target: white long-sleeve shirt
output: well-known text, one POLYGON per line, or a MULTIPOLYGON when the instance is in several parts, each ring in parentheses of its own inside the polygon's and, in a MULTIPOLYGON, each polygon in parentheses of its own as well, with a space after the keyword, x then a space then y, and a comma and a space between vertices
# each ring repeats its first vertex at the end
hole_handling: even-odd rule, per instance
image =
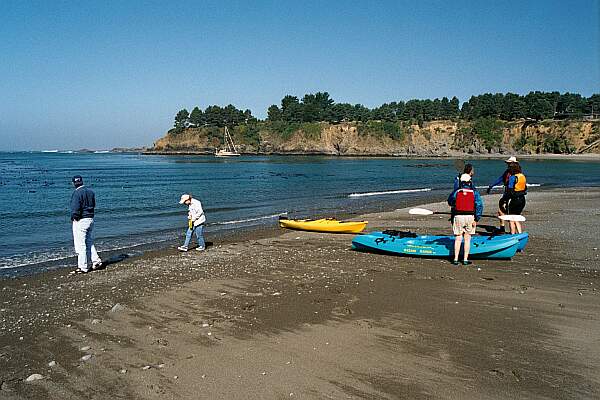
POLYGON ((191 203, 189 206, 188 218, 193 222, 194 226, 198 226, 202 224, 206 221, 206 218, 200 201, 192 197, 191 203))

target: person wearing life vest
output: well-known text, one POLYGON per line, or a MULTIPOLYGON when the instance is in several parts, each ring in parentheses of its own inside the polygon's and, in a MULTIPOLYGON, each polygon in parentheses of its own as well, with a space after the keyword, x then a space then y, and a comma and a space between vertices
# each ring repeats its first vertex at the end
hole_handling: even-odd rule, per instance
MULTIPOLYGON (((511 175, 508 181, 506 195, 507 199, 507 212, 511 215, 520 215, 525 207, 526 201, 525 197, 527 193, 527 187, 526 178, 522 171, 521 166, 517 163, 511 165, 510 170, 511 175)), ((510 221, 510 234, 522 233, 522 227, 520 222, 516 221, 510 221)))
POLYGON ((468 259, 470 248, 471 235, 475 234, 477 221, 481 218, 483 211, 483 203, 481 197, 472 183, 470 174, 465 173, 460 176, 459 188, 453 191, 448 200, 449 204, 453 209, 454 217, 452 226, 455 237, 453 265, 458 265, 461 246, 464 237, 463 265, 469 265, 472 263, 468 259))
MULTIPOLYGON (((510 170, 511 165, 516 164, 518 165, 518 161, 516 157, 512 156, 505 160, 506 165, 508 166, 501 176, 496 179, 493 183, 489 185, 486 191, 487 194, 490 194, 492 187, 502 184, 504 188, 504 192, 498 203, 498 216, 504 215, 508 213, 507 208, 508 199, 507 192, 508 183, 511 175, 510 170)), ((500 226, 498 230, 501 232, 505 232, 504 220, 500 220, 500 226)))
POLYGON ((454 207, 450 203, 450 199, 455 191, 459 189, 460 187, 460 177, 464 174, 469 174, 471 177, 471 183, 474 187, 475 186, 473 182, 472 178, 474 174, 474 169, 472 164, 468 163, 464 165, 463 172, 457 175, 454 180, 454 184, 453 191, 450 195, 448 199, 448 203, 451 207, 451 213, 450 220, 451 224, 453 223, 455 214, 454 211, 454 207))

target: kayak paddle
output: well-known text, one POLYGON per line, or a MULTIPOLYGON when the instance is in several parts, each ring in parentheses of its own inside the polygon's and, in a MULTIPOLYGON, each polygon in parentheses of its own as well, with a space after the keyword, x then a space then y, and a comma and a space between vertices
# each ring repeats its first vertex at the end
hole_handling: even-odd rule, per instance
POLYGON ((454 166, 458 173, 463 173, 465 165, 465 161, 462 159, 455 159, 454 162, 454 166))
MULTIPOLYGON (((494 218, 498 218, 506 221, 521 222, 527 221, 525 217, 520 215, 503 215, 499 216, 491 215, 482 215, 483 217, 494 218)), ((434 214, 451 215, 451 212, 435 212, 431 210, 422 208, 413 208, 409 210, 409 214, 414 215, 430 215, 434 214)))

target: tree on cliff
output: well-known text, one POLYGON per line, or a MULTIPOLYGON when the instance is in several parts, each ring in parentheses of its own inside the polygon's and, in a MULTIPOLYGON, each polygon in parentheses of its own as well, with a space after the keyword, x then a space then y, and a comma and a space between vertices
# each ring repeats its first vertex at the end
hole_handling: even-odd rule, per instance
POLYGON ((282 99, 281 103, 281 107, 283 120, 290 122, 302 122, 302 108, 297 97, 295 96, 287 95, 282 99))
POLYGON ((176 129, 180 129, 185 128, 186 125, 189 121, 189 112, 185 109, 181 109, 176 115, 174 121, 174 126, 176 129))
MULTIPOLYGON (((306 93, 300 101, 297 96, 287 95, 281 100, 281 106, 271 105, 267 112, 269 122, 281 122, 282 126, 300 123, 325 122, 336 123, 347 121, 365 122, 370 121, 382 121, 387 122, 410 121, 420 125, 424 122, 439 119, 455 119, 460 117, 467 120, 475 120, 492 118, 508 121, 523 118, 541 119, 554 118, 574 118, 593 113, 598 114, 600 110, 600 95, 594 94, 589 99, 573 93, 546 92, 534 91, 524 96, 513 93, 486 93, 472 97, 460 107, 459 99, 455 96, 450 100, 446 97, 433 99, 411 99, 406 102, 402 101, 385 103, 378 107, 370 109, 360 104, 336 103, 327 92, 306 93)), ((249 109, 242 111, 230 104, 225 107, 214 105, 207 107, 204 112, 195 106, 190 115, 185 109, 179 111, 175 118, 175 129, 185 129, 190 123, 196 126, 219 127, 253 123, 257 121, 249 109)))
POLYGON ((281 111, 277 105, 271 105, 268 109, 267 113, 267 117, 269 121, 279 121, 282 119, 282 115, 281 111))
POLYGON ((204 125, 205 121, 204 114, 201 109, 197 108, 199 107, 194 107, 189 117, 189 119, 190 123, 196 125, 194 126, 200 127, 204 125))

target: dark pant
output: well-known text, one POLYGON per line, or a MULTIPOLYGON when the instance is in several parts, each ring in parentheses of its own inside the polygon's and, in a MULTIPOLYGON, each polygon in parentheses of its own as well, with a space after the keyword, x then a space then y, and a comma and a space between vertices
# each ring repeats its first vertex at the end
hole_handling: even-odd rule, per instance
POLYGON ((515 215, 520 215, 522 212, 526 204, 526 200, 524 195, 520 195, 522 196, 517 196, 509 198, 507 205, 507 208, 508 214, 515 215))

